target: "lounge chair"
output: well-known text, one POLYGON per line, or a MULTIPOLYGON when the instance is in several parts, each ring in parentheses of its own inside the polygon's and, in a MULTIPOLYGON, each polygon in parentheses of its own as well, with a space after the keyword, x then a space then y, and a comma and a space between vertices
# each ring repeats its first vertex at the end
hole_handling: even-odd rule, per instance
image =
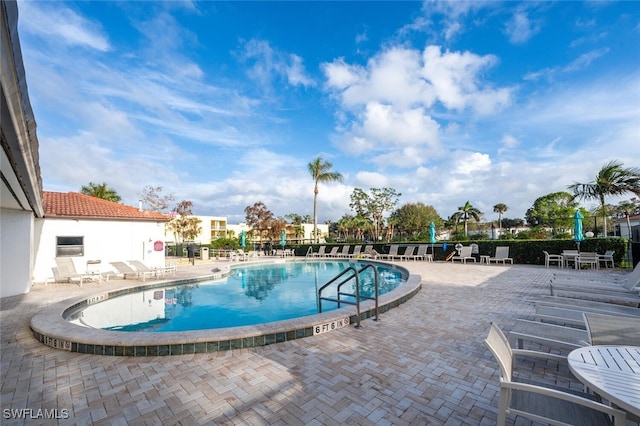
POLYGON ((417 247, 417 248, 412 255, 408 257, 409 259, 416 260, 426 260, 427 256, 427 246, 426 244, 422 244, 417 247))
POLYGON ((597 426, 610 425, 621 426, 626 425, 626 413, 622 411, 601 403, 600 398, 594 395, 537 382, 530 380, 520 380, 515 373, 514 366, 516 356, 522 356, 533 357, 563 362, 563 358, 553 354, 526 350, 512 349, 503 333, 493 322, 487 337, 484 342, 498 363, 500 371, 500 394, 498 408, 497 426, 505 426, 507 414, 526 418, 537 423, 554 424, 590 425, 597 426))
POLYGON ((570 351, 574 349, 588 345, 589 337, 586 330, 541 322, 522 319, 518 319, 509 334, 516 348, 523 349, 525 341, 532 342, 545 345, 556 349, 570 351))
POLYGON ((336 257, 348 258, 349 256, 350 245, 344 245, 341 250, 336 255, 336 257))
POLYGON ((312 257, 325 257, 326 255, 326 246, 323 245, 319 247, 318 252, 313 252, 311 256, 312 257))
POLYGON ((324 257, 337 257, 338 255, 338 250, 341 248, 338 246, 334 246, 329 253, 325 253, 324 257))
POLYGON ((398 255, 399 261, 406 260, 413 258, 414 254, 417 249, 417 246, 411 245, 407 245, 409 246, 406 246, 403 254, 402 255, 398 255))
POLYGON ((103 274, 99 272, 87 273, 78 273, 71 257, 56 257, 57 268, 52 268, 55 282, 78 282, 81 288, 85 281, 97 280, 101 284, 103 274))
POLYGON ((574 298, 605 302, 640 307, 640 295, 636 292, 619 291, 618 289, 610 290, 587 288, 580 288, 576 286, 560 286, 551 282, 550 287, 552 296, 560 296, 568 298, 574 298))
POLYGON ((122 275, 123 279, 127 279, 128 276, 133 276, 138 278, 142 278, 143 281, 145 281, 147 276, 155 275, 155 272, 151 271, 152 272, 147 272, 139 271, 133 268, 129 265, 124 262, 109 262, 116 270, 118 274, 122 275))
POLYGON ((150 275, 155 273, 156 277, 163 275, 169 272, 173 272, 175 274, 177 267, 170 266, 158 267, 150 267, 145 264, 141 261, 137 260, 129 260, 128 263, 134 267, 138 272, 142 272, 149 273, 150 275))
POLYGON ((476 262, 476 258, 472 256, 472 247, 470 246, 463 246, 458 251, 458 255, 455 255, 451 257, 451 259, 452 263, 457 260, 461 261, 461 262, 466 264, 466 261, 469 260, 476 262))
POLYGON ((388 253, 384 253, 380 254, 380 258, 383 259, 393 260, 398 257, 399 257, 398 250, 400 245, 394 244, 390 246, 389 251, 388 253))
POLYGON ((509 246, 497 246, 495 252, 495 257, 489 257, 487 263, 489 264, 492 262, 501 263, 504 265, 508 262, 513 264, 513 259, 509 257, 509 246))
POLYGON ((348 257, 352 258, 356 258, 360 256, 361 256, 362 246, 360 245, 355 245, 354 248, 353 252, 348 255, 348 257))
POLYGON ((587 331, 589 335, 589 343, 592 345, 615 345, 640 346, 640 318, 634 317, 622 317, 615 315, 609 315, 598 313, 588 312, 584 314, 587 331))
POLYGON ((562 255, 554 254, 549 254, 547 251, 543 250, 543 252, 545 256, 545 267, 548 269, 551 263, 556 263, 560 269, 562 269, 564 264, 562 255))
POLYGON ((599 276, 581 277, 581 274, 574 274, 571 276, 554 276, 550 283, 557 288, 570 288, 588 291, 593 289, 598 290, 618 291, 627 292, 636 292, 640 291, 640 262, 631 272, 622 276, 614 277, 599 276))
POLYGON ((364 257, 372 259, 376 259, 380 258, 381 255, 374 249, 372 245, 366 245, 364 251, 364 257))

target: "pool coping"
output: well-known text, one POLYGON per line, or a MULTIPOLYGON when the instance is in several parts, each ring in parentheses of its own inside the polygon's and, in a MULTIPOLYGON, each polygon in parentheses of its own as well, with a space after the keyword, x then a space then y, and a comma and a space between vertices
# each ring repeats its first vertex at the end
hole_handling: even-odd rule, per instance
MULTIPOLYGON (((53 348, 79 353, 114 356, 161 356, 206 353, 263 346, 313 336, 315 327, 323 327, 317 332, 326 332, 332 329, 355 324, 357 320, 356 308, 352 305, 327 312, 286 320, 247 326, 191 331, 153 333, 112 331, 90 328, 69 322, 63 316, 66 312, 113 297, 139 290, 219 279, 231 274, 233 267, 213 269, 210 274, 192 278, 141 283, 119 289, 100 292, 92 295, 68 299, 48 306, 32 317, 30 327, 34 336, 40 342, 53 348)), ((421 277, 396 264, 370 260, 365 263, 379 264, 402 271, 408 276, 407 281, 390 292, 379 297, 378 313, 381 314, 407 301, 421 290, 421 277)), ((360 303, 360 321, 375 317, 375 301, 369 300, 360 303)), ((268 264, 306 261, 303 259, 250 262, 254 264, 268 264)), ((244 266, 249 263, 243 263, 232 266, 244 266)), ((358 259, 349 262, 360 263, 358 259)))

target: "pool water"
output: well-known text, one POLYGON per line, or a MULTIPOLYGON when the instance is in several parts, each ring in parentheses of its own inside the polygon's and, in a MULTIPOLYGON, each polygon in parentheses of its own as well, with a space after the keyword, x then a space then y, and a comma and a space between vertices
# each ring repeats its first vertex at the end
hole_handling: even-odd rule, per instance
MULTIPOLYGON (((108 330, 161 332, 211 329, 259 324, 318 314, 317 289, 351 265, 358 271, 365 265, 361 262, 337 261, 308 261, 238 267, 234 268, 230 276, 214 281, 154 288, 113 298, 87 307, 78 315, 74 315, 74 322, 90 327, 108 330)), ((381 265, 376 265, 380 295, 394 289, 406 279, 399 270, 381 265)), ((373 298, 374 292, 373 268, 367 268, 360 276, 360 295, 373 298)), ((322 312, 337 309, 337 303, 322 300, 322 312)), ((355 293, 354 285, 349 283, 342 287, 342 292, 355 293)), ((335 285, 323 292, 323 296, 335 297, 335 285)))

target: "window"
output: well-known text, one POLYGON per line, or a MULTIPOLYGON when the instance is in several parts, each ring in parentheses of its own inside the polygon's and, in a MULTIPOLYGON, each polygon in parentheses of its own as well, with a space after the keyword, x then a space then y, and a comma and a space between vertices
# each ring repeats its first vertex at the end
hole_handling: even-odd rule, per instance
POLYGON ((56 257, 75 256, 84 256, 84 237, 80 236, 57 236, 56 239, 56 257))

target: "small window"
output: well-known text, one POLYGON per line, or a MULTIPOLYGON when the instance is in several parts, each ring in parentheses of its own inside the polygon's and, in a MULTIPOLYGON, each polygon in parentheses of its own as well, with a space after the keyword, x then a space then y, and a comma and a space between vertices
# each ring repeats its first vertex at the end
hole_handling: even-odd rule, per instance
POLYGON ((56 257, 83 256, 84 254, 84 237, 80 236, 58 236, 56 243, 56 257))

